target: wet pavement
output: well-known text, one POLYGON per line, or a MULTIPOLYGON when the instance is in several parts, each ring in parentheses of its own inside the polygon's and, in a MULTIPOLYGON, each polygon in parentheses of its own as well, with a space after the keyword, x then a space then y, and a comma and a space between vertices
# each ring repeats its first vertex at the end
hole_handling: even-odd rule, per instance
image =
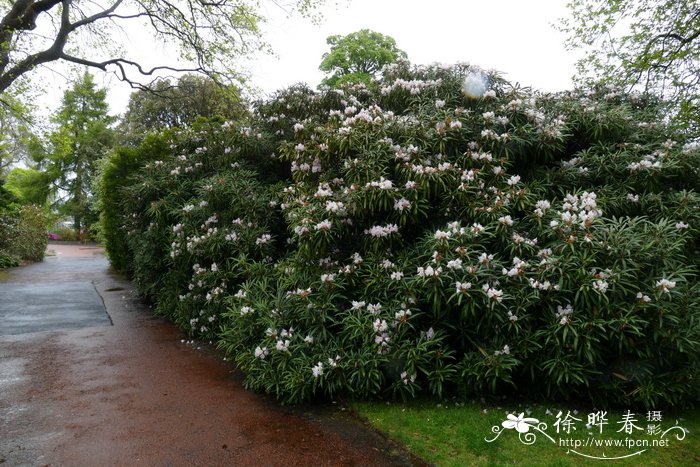
POLYGON ((129 282, 110 271, 101 250, 77 245, 49 245, 59 254, 38 264, 14 269, 0 277, 0 464, 16 466, 198 466, 423 465, 420 461, 334 406, 280 407, 273 399, 244 390, 241 376, 207 345, 183 343, 184 336, 174 326, 155 316, 134 296, 129 282))

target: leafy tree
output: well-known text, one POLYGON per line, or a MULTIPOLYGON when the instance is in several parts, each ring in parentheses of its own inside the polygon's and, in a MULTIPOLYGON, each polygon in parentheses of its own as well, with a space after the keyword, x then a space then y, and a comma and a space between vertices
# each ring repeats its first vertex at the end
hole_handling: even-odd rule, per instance
POLYGON ((700 19, 700 2, 695 0, 573 0, 568 5, 572 16, 562 21, 560 29, 569 35, 567 45, 570 49, 586 49, 586 55, 578 62, 579 78, 584 84, 601 81, 605 84, 617 85, 629 89, 637 88, 647 92, 658 93, 673 103, 673 111, 680 125, 697 133, 700 116, 700 19))
POLYGON ((405 52, 397 48, 395 40, 388 36, 367 29, 363 29, 345 36, 335 35, 327 37, 327 43, 332 49, 324 55, 319 69, 332 75, 324 79, 323 83, 332 87, 349 82, 360 82, 369 83, 385 65, 392 63, 407 57, 405 52))
MULTIPOLYGON (((260 2, 249 0, 188 1, 184 0, 98 0, 87 2, 76 0, 10 0, 3 3, 0 9, 0 92, 4 91, 36 67, 49 63, 59 61, 91 67, 115 73, 118 78, 137 88, 147 85, 141 81, 150 79, 162 72, 177 71, 190 71, 202 73, 223 81, 237 77, 236 71, 230 68, 241 56, 265 47, 259 26, 263 20, 260 2), (164 62, 149 68, 123 52, 119 39, 129 27, 151 32, 155 42, 165 43, 190 65, 186 67, 164 62)), ((293 0, 292 6, 303 14, 310 14, 324 0, 293 0)))
POLYGON ((49 186, 48 173, 30 168, 15 167, 8 173, 5 187, 15 195, 23 204, 34 204, 40 206, 45 205, 49 197, 50 191, 49 186))
POLYGON ((244 115, 247 111, 238 89, 233 86, 220 87, 212 79, 192 74, 186 74, 178 79, 177 84, 172 84, 170 80, 160 80, 155 85, 153 91, 139 90, 131 94, 127 110, 118 128, 121 137, 126 144, 138 144, 148 132, 156 131, 166 128, 173 128, 192 124, 197 117, 220 117, 233 121, 244 115))
POLYGON ((58 197, 61 210, 74 218, 75 228, 78 233, 96 220, 96 214, 91 211, 93 178, 99 162, 113 143, 113 130, 109 127, 115 120, 109 115, 105 89, 97 89, 92 76, 86 72, 74 85, 72 89, 66 91, 60 109, 52 119, 58 128, 49 136, 50 146, 45 156, 37 158, 38 167, 44 169, 58 197))
POLYGON ((0 94, 0 173, 7 173, 15 163, 27 159, 31 134, 30 129, 34 123, 31 106, 23 102, 15 96, 9 93, 0 94))

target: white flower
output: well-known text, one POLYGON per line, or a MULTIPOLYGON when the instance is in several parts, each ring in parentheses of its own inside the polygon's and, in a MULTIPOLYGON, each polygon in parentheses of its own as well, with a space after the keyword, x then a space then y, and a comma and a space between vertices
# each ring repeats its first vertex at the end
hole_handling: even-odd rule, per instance
POLYGON ((308 335, 304 338, 304 342, 311 344, 314 342, 314 337, 310 335, 308 335))
POLYGON ((503 349, 500 351, 496 351, 495 350, 494 355, 498 356, 499 355, 506 355, 510 354, 510 349, 508 345, 504 345, 503 349))
POLYGON ((418 267, 417 270, 417 275, 421 277, 435 277, 439 276, 442 271, 442 267, 434 268, 430 265, 426 267, 418 267))
POLYGON ((390 278, 397 281, 401 280, 404 276, 403 272, 397 271, 391 273, 390 278))
POLYGON ((279 351, 284 352, 288 352, 288 348, 290 343, 289 339, 285 340, 281 340, 281 339, 276 341, 276 349, 279 351))
POLYGON ((445 240, 450 238, 452 233, 444 231, 438 230, 437 230, 434 235, 434 239, 437 240, 445 240))
POLYGON ((411 202, 406 199, 402 197, 394 203, 394 209, 402 212, 403 211, 410 208, 411 206, 411 202))
POLYGON ((489 284, 483 284, 482 289, 486 294, 488 298, 495 300, 495 301, 500 303, 502 301, 503 297, 503 292, 500 290, 493 287, 489 284))
POLYGON ((353 301, 351 302, 352 308, 353 310, 357 310, 362 308, 365 307, 366 303, 363 301, 353 301))
POLYGON ((512 226, 514 222, 513 221, 510 215, 506 215, 499 218, 498 220, 501 224, 509 226, 512 226))
POLYGON ((366 307, 367 311, 371 314, 376 316, 377 315, 381 312, 382 307, 383 306, 379 303, 375 304, 368 304, 366 307))
POLYGON ((257 238, 255 243, 257 244, 255 245, 263 245, 268 243, 271 239, 271 235, 269 234, 263 234, 262 236, 257 238))
POLYGON ((639 302, 648 303, 652 300, 651 299, 648 295, 644 295, 642 292, 638 292, 636 296, 636 298, 640 300, 641 301, 639 302))
POLYGON ((409 310, 402 309, 397 312, 396 312, 394 317, 397 322, 407 320, 411 315, 412 314, 410 310, 409 310))
POLYGON ((664 278, 662 278, 656 282, 656 287, 660 289, 661 289, 662 292, 666 293, 670 293, 671 288, 672 289, 676 287, 676 283, 675 281, 671 281, 664 278))
POLYGON ((518 183, 520 182, 521 178, 519 175, 516 175, 512 176, 508 179, 507 184, 510 186, 514 186, 518 183))
POLYGON ((689 224, 680 221, 674 226, 679 230, 683 229, 687 229, 689 228, 689 224))
POLYGON ((438 109, 440 109, 444 107, 445 105, 445 100, 436 100, 435 103, 435 107, 438 109))
POLYGON ((609 286, 608 282, 604 280, 595 280, 593 284, 593 288, 600 292, 604 294, 607 290, 609 286))
POLYGON ((255 348, 254 354, 256 358, 259 358, 264 360, 269 353, 267 347, 262 347, 262 348, 259 346, 255 348))
POLYGON ((319 376, 323 375, 323 363, 319 361, 311 370, 314 378, 318 378, 319 376))
POLYGON ((472 286, 471 282, 461 282, 457 281, 455 285, 457 293, 466 293, 472 286))
POLYGON ((325 206, 326 211, 334 213, 339 215, 342 216, 346 214, 346 210, 344 205, 342 202, 330 201, 330 200, 326 202, 326 208, 325 206))
POLYGON ((479 263, 483 265, 487 265, 493 260, 494 256, 493 254, 482 253, 479 257, 478 259, 479 263))
POLYGON ((386 320, 380 319, 378 319, 374 321, 373 325, 374 331, 378 333, 382 333, 388 330, 388 324, 386 320))
POLYGON ((385 226, 381 226, 379 225, 373 226, 369 229, 365 229, 364 232, 367 235, 380 238, 381 237, 387 237, 393 233, 398 232, 398 226, 395 224, 388 224, 385 226))
POLYGON ((485 229, 482 225, 478 223, 474 223, 471 228, 472 233, 475 235, 477 235, 485 231, 485 229))
POLYGON ((457 270, 461 270, 463 265, 461 259, 457 258, 458 259, 448 261, 447 266, 447 268, 457 270))
POLYGON ((240 315, 243 316, 245 316, 254 312, 254 310, 252 307, 248 306, 243 306, 240 311, 240 315))
POLYGON ((410 381, 410 383, 415 382, 416 376, 415 374, 409 375, 406 371, 402 372, 400 376, 402 380, 403 384, 408 385, 410 381))
POLYGON ((318 231, 329 231, 331 228, 332 224, 330 220, 326 219, 322 221, 315 225, 315 230, 318 231))
POLYGON ((321 281, 327 284, 330 283, 334 282, 336 275, 334 274, 325 274, 321 275, 321 281))

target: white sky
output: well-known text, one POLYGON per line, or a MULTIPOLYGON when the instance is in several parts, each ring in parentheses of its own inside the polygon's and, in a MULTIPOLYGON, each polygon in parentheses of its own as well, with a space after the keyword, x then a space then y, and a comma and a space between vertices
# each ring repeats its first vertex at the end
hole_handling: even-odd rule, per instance
POLYGON ((325 22, 317 27, 302 19, 289 20, 278 14, 268 20, 266 36, 279 58, 262 57, 253 65, 252 81, 264 91, 270 92, 300 81, 306 82, 315 87, 324 76, 318 69, 323 54, 329 50, 325 38, 335 34, 344 35, 366 28, 393 37, 398 47, 406 52, 410 61, 417 64, 465 62, 501 71, 508 80, 547 91, 557 91, 570 88, 576 57, 563 49, 564 36, 551 26, 567 15, 566 0, 350 0, 349 7, 325 8, 325 22))
MULTIPOLYGON (((266 18, 265 38, 275 51, 275 56, 260 55, 252 58, 246 66, 250 73, 250 82, 265 95, 298 82, 305 82, 314 88, 324 76, 318 69, 323 54, 329 50, 325 39, 331 35, 343 35, 366 28, 393 37, 412 63, 419 64, 465 62, 500 71, 507 80, 547 91, 557 91, 570 88, 576 56, 563 48, 564 36, 551 26, 567 15, 566 0, 334 0, 329 0, 330 5, 323 9, 325 18, 321 25, 314 25, 307 19, 297 17, 291 18, 268 1, 262 1, 266 18)), ((113 114, 119 114, 125 109, 131 89, 112 77, 96 75, 98 85, 109 88, 108 98, 113 114)), ((131 46, 143 53, 163 56, 163 48, 146 47, 134 36, 131 46)), ((47 96, 47 105, 54 111, 66 86, 59 85, 47 96)))

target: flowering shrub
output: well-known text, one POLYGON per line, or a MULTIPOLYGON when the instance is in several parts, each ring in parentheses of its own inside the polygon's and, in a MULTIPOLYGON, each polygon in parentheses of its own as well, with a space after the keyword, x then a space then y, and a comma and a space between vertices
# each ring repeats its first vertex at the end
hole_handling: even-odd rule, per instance
POLYGON ((388 68, 380 82, 318 93, 303 87, 293 87, 258 105, 257 120, 247 128, 216 124, 172 136, 172 156, 148 163, 124 191, 123 213, 135 279, 141 291, 192 335, 217 340, 245 374, 248 386, 291 402, 345 393, 363 397, 458 393, 515 392, 551 398, 586 398, 605 404, 678 405, 697 397, 700 304, 698 279, 700 147, 666 133, 653 101, 608 90, 542 95, 513 87, 499 77, 468 66, 423 68, 402 63, 388 68))

